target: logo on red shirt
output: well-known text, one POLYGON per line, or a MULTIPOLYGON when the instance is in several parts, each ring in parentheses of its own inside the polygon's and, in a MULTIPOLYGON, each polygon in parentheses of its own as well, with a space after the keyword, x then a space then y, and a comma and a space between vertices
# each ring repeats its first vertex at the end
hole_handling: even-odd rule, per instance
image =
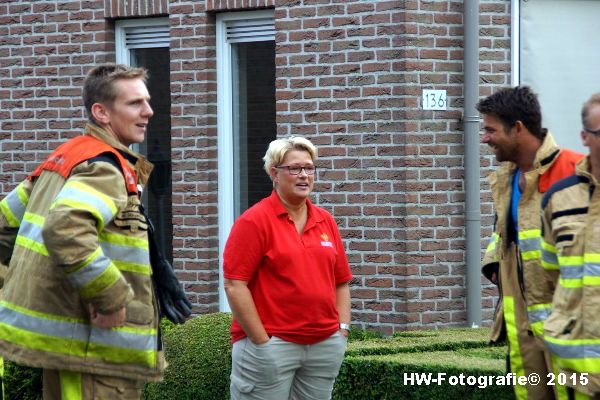
POLYGON ((333 245, 329 240, 328 234, 322 233, 320 237, 321 237, 322 241, 321 240, 321 245, 324 247, 333 247, 333 245))

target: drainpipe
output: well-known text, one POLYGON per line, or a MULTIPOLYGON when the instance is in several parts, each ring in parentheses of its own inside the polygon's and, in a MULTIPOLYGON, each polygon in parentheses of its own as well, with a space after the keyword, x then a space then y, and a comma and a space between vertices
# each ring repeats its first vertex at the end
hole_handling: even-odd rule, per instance
POLYGON ((481 261, 481 223, 480 200, 480 150, 479 127, 479 114, 475 107, 479 97, 479 0, 464 0, 464 114, 463 118, 464 128, 465 208, 466 249, 467 319, 468 326, 475 327, 481 326, 481 275, 480 271, 481 261))

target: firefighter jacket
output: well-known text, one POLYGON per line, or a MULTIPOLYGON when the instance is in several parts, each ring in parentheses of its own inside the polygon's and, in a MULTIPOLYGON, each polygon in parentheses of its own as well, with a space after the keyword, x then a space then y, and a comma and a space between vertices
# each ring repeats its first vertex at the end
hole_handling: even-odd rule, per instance
POLYGON ((499 170, 491 174, 489 180, 496 212, 495 230, 484 256, 482 272, 489 279, 493 272, 497 272, 500 294, 500 299, 495 317, 494 326, 491 340, 495 342, 503 340, 504 328, 521 332, 531 331, 538 336, 543 335, 543 323, 550 312, 557 274, 555 271, 547 271, 541 266, 540 232, 540 206, 543 193, 547 191, 551 184, 573 173, 576 164, 584 155, 564 149, 560 150, 549 131, 536 154, 533 169, 523 174, 526 182, 526 186, 519 203, 518 214, 518 249, 514 237, 510 208, 512 188, 512 181, 516 168, 514 163, 504 163, 499 170), (504 315, 509 317, 510 321, 505 321, 504 315))
POLYGON ((552 353, 560 370, 569 374, 566 384, 585 394, 600 393, 600 194, 599 183, 589 172, 589 159, 587 158, 577 165, 576 174, 557 183, 544 197, 542 205, 543 261, 546 268, 559 272, 559 277, 553 301, 553 309, 544 326, 544 338, 546 345, 552 353), (579 373, 588 373, 589 382, 582 381, 579 373), (573 379, 572 371, 578 373, 573 379))
POLYGON ((153 166, 142 157, 130 150, 96 125, 88 123, 84 135, 70 140, 61 146, 27 179, 22 182, 0 202, 0 262, 7 266, 0 303, 0 354, 18 363, 41 368, 73 371, 141 380, 160 380, 165 366, 158 331, 158 311, 152 285, 146 220, 140 212, 140 189, 146 183, 153 166), (126 307, 126 321, 123 327, 103 329, 90 323, 90 305, 104 315, 126 307))

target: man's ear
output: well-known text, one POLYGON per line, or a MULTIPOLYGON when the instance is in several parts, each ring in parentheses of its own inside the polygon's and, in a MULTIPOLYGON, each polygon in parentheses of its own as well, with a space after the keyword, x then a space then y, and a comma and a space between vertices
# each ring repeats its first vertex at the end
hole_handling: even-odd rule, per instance
POLYGON ((519 133, 523 132, 526 128, 522 122, 523 121, 518 120, 514 123, 513 127, 517 133, 519 133))
POLYGON ((103 125, 105 125, 109 124, 110 120, 110 114, 108 109, 104 104, 100 103, 94 103, 91 108, 91 112, 94 119, 94 120, 103 125))

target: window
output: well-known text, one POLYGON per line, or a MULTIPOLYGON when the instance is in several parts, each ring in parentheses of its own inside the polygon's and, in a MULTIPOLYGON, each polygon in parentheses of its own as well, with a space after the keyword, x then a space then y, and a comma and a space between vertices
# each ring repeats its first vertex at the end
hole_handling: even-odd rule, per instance
POLYGON ((145 142, 133 148, 148 158, 154 165, 154 169, 143 196, 143 201, 155 226, 160 247, 168 259, 172 262, 172 207, 170 107, 169 27, 167 18, 153 18, 149 19, 121 20, 116 22, 116 35, 117 63, 146 68, 149 74, 148 87, 151 98, 151 104, 154 114, 149 123, 145 142))
MULTIPOLYGON (((219 226, 219 242, 221 255, 233 221, 249 207, 270 194, 273 185, 263 168, 263 157, 269 143, 276 138, 275 83, 275 37, 273 10, 227 13, 217 15, 217 72, 218 120, 219 226)), ((220 304, 222 310, 229 310, 223 289, 221 273, 220 304)))
POLYGON ((516 65, 517 79, 516 84, 530 85, 534 91, 538 93, 543 115, 543 126, 549 128, 560 146, 564 146, 587 153, 580 140, 581 121, 580 112, 583 104, 600 86, 600 76, 598 72, 600 57, 594 38, 597 30, 597 17, 600 12, 600 2, 585 0, 553 0, 535 1, 513 0, 513 13, 519 15, 513 30, 518 36, 519 47, 513 53, 517 61, 516 65))

